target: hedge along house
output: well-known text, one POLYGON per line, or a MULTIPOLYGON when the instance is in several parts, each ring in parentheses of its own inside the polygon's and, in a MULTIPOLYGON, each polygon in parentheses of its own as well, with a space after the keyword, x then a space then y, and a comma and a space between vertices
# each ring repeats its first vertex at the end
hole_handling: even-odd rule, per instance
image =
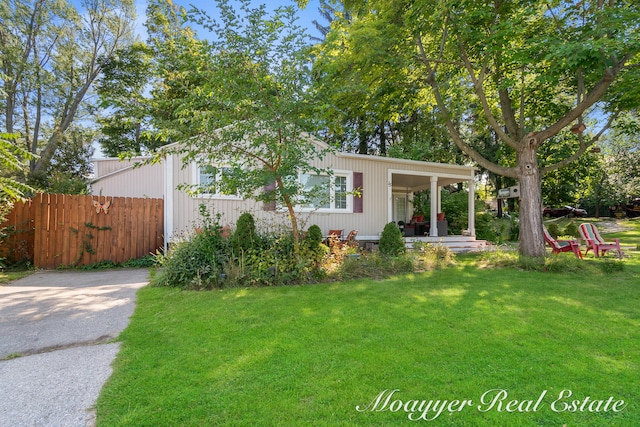
MULTIPOLYGON (((413 215, 412 200, 414 192, 430 190, 430 218, 423 218, 424 226, 417 235, 415 229, 410 240, 423 240, 433 242, 475 242, 474 214, 474 167, 338 152, 330 152, 321 159, 310 159, 311 166, 331 170, 333 175, 300 175, 299 180, 305 185, 329 184, 322 187, 329 193, 315 206, 311 203, 295 209, 303 229, 316 223, 326 236, 330 230, 342 229, 345 236, 350 230, 358 230, 357 240, 377 242, 385 223, 392 222, 410 224, 413 215), (443 186, 467 182, 469 191, 468 228, 464 237, 446 235, 446 227, 430 227, 425 224, 437 224, 440 207, 440 193, 443 186)), ((178 154, 166 155, 161 164, 147 164, 135 167, 136 160, 121 162, 116 159, 95 159, 96 175, 91 185, 92 194, 137 197, 163 197, 165 209, 165 241, 169 243, 200 224, 200 205, 206 205, 209 212, 222 214, 222 224, 234 224, 243 212, 252 212, 258 224, 289 224, 286 210, 260 202, 243 199, 233 194, 210 193, 193 195, 179 188, 186 185, 212 184, 225 173, 225 165, 199 165, 194 162, 184 165, 178 154)), ((327 148, 326 144, 311 136, 306 136, 310 144, 316 144, 322 150, 327 148)))

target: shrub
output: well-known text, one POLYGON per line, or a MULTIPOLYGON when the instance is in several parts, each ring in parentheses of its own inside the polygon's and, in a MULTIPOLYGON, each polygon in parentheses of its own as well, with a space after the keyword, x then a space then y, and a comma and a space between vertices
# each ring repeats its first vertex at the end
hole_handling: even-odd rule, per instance
POLYGON ((557 223, 552 223, 547 226, 547 229, 549 233, 553 238, 557 239, 560 234, 561 234, 560 231, 559 227, 557 223))
POLYGON ((567 225, 564 231, 564 235, 566 235, 574 237, 579 237, 579 232, 578 227, 573 220, 567 224, 567 225))
POLYGON ((237 257, 248 250, 257 246, 258 242, 254 218, 250 213, 246 212, 241 214, 237 222, 236 229, 231 238, 231 244, 234 255, 237 257))
POLYGON ((316 248, 321 244, 323 236, 320 227, 316 225, 312 225, 308 230, 304 238, 304 243, 306 247, 312 250, 316 248))
POLYGON ((496 220, 491 214, 485 213, 477 213, 475 217, 475 224, 476 238, 493 242, 499 241, 500 234, 498 231, 497 226, 498 224, 496 220))
POLYGON ((415 242, 413 245, 413 251, 415 266, 417 270, 430 270, 443 268, 454 262, 455 255, 451 249, 446 246, 440 244, 434 245, 422 242, 415 242))
POLYGON ((394 222, 386 224, 381 235, 379 246, 380 253, 387 256, 397 256, 406 252, 405 243, 400 230, 394 222))
POLYGON ((519 221, 516 215, 512 214, 510 219, 510 223, 509 240, 512 241, 518 241, 519 239, 519 232, 520 228, 519 221))
POLYGON ((201 207, 204 225, 199 231, 187 239, 174 243, 166 255, 159 254, 155 256, 156 262, 162 267, 162 271, 154 277, 153 284, 161 286, 170 286, 182 288, 208 289, 220 287, 224 278, 223 270, 229 259, 230 249, 228 240, 222 237, 222 228, 219 224, 219 215, 214 219, 201 207))
POLYGON ((407 255, 401 255, 392 257, 386 256, 376 253, 365 253, 361 254, 351 254, 352 256, 347 255, 343 260, 337 270, 333 273, 332 278, 336 280, 348 280, 361 278, 382 279, 391 275, 411 273, 413 270, 413 263, 411 257, 407 255))

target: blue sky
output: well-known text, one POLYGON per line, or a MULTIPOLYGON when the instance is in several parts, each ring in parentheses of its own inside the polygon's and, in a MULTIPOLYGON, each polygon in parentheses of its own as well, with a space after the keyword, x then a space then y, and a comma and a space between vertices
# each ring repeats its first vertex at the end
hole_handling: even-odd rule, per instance
MULTIPOLYGON (((312 23, 316 19, 321 25, 326 25, 327 23, 318 11, 320 0, 309 0, 307 6, 303 9, 298 11, 299 20, 298 24, 307 29, 307 33, 312 36, 320 37, 320 34, 312 23)), ((216 4, 215 0, 173 0, 175 4, 189 9, 191 5, 195 6, 208 12, 211 17, 215 17, 216 13, 216 4)), ((146 36, 144 25, 146 7, 147 1, 136 0, 137 18, 136 30, 145 40, 146 36)), ((257 6, 264 4, 271 10, 279 6, 292 6, 298 9, 295 0, 253 0, 251 3, 257 6)), ((239 4, 238 2, 231 0, 230 5, 239 4)), ((198 34, 202 38, 207 38, 205 34, 198 34)))

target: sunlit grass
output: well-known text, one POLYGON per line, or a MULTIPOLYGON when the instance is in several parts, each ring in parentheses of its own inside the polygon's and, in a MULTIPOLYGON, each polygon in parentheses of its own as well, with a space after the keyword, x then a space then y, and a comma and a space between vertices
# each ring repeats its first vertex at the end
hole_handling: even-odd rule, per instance
POLYGON ((3 285, 26 276, 32 273, 32 271, 0 271, 0 285, 3 285))
MULTIPOLYGON (((514 268, 478 268, 478 256, 459 257, 456 267, 380 281, 359 281, 295 287, 240 289, 193 293, 164 288, 143 288, 139 293, 137 310, 128 329, 122 334, 122 349, 115 364, 115 372, 98 401, 98 424, 102 426, 167 426, 180 425, 349 426, 410 424, 406 413, 386 410, 358 412, 356 406, 364 407, 383 391, 398 389, 394 399, 471 399, 475 404, 459 412, 443 413, 433 424, 465 426, 520 426, 542 425, 619 426, 640 425, 640 257, 632 253, 621 272, 606 275, 596 266, 603 260, 585 259, 586 270, 569 273, 529 272, 514 268), (510 399, 535 400, 546 390, 542 405, 536 412, 479 411, 480 395, 491 389, 506 389, 510 399), (627 405, 621 412, 553 411, 550 405, 564 389, 571 390, 575 399, 623 399, 627 405)), ((572 259, 572 254, 559 254, 559 261, 572 259)))

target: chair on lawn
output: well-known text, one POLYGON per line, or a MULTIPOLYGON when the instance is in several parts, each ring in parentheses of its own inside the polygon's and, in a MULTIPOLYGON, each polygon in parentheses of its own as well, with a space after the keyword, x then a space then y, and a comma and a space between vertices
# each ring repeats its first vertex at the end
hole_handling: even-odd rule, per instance
POLYGON ((604 255, 608 250, 614 250, 618 252, 619 258, 622 258, 622 252, 619 239, 614 239, 614 241, 606 242, 601 236, 596 226, 590 223, 582 223, 579 227, 579 232, 582 238, 586 243, 587 248, 584 255, 591 249, 593 250, 596 258, 600 256, 600 254, 604 255))
POLYGON ((543 226, 544 238, 545 242, 552 248, 552 252, 557 255, 558 253, 572 251, 576 257, 582 259, 583 257, 578 244, 575 240, 557 240, 551 236, 546 227, 543 226))

